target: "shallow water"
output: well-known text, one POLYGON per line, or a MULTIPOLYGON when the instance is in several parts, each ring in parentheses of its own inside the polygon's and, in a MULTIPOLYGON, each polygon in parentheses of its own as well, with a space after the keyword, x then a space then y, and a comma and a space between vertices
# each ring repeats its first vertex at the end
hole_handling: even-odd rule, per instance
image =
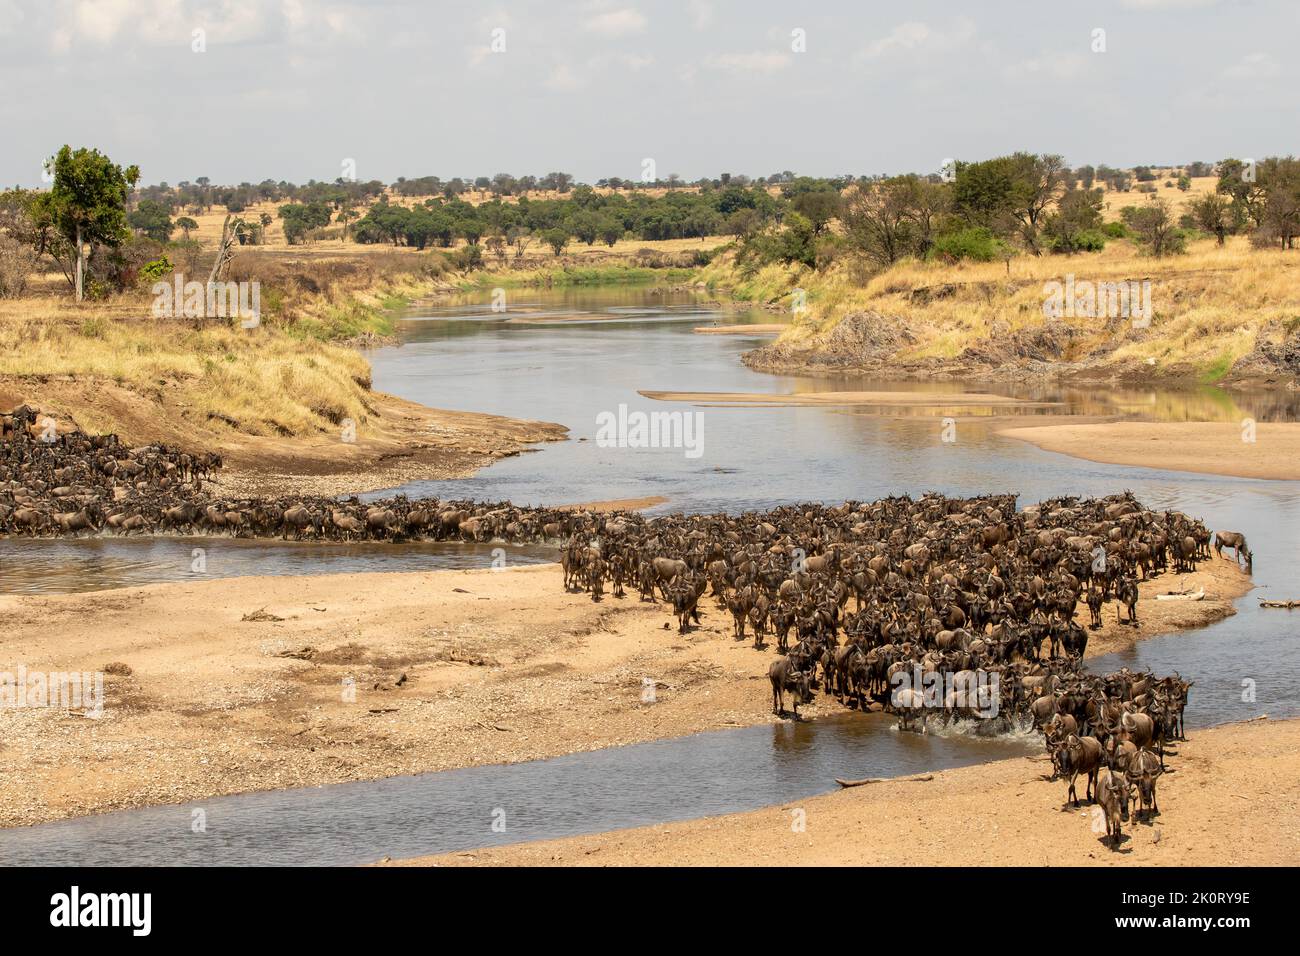
POLYGON ((894 776, 967 765, 1034 752, 1042 747, 1022 736, 995 739, 898 733, 889 717, 863 716, 718 731, 513 765, 483 767, 314 788, 283 790, 79 818, 30 828, 0 830, 0 865, 348 865, 375 861, 385 855, 400 858, 564 836, 754 809, 838 789, 833 779, 894 776), (206 832, 192 832, 195 811, 202 811, 206 832), (493 830, 493 821, 504 821, 504 833, 493 830))
POLYGON ((183 580, 270 575, 303 575, 371 572, 482 569, 498 565, 535 564, 556 561, 555 550, 544 546, 440 542, 388 544, 372 542, 321 543, 206 537, 30 539, 0 539, 0 593, 71 593, 183 580))

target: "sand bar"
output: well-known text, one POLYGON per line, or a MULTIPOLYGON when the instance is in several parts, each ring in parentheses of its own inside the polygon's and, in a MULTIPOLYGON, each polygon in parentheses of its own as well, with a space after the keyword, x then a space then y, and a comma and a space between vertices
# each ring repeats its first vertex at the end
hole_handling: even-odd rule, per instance
POLYGON ((1300 422, 1254 424, 1254 441, 1243 441, 1243 436, 1250 437, 1249 425, 1239 423, 1115 421, 1106 423, 1086 424, 1069 423, 1002 429, 998 434, 1032 443, 1042 449, 1102 463, 1260 479, 1300 480, 1300 422))

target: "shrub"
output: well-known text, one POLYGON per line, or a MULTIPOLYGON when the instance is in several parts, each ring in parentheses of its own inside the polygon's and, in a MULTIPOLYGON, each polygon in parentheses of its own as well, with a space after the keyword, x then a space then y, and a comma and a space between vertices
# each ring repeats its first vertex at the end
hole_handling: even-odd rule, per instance
POLYGON ((1053 239, 1050 246, 1052 253, 1096 252, 1100 251, 1105 247, 1107 236, 1101 229, 1083 230, 1075 235, 1068 242, 1059 238, 1053 239))
POLYGON ((986 227, 972 227, 937 236, 929 252, 929 257, 957 261, 965 259, 973 261, 988 262, 1000 258, 1003 254, 1005 247, 986 227))
POLYGON ((150 286, 173 272, 174 267, 165 255, 157 259, 146 262, 140 268, 138 274, 138 281, 141 285, 150 286))
POLYGON ((35 268, 38 257, 35 251, 31 246, 6 236, 0 236, 0 298, 16 298, 23 295, 31 275, 35 268))

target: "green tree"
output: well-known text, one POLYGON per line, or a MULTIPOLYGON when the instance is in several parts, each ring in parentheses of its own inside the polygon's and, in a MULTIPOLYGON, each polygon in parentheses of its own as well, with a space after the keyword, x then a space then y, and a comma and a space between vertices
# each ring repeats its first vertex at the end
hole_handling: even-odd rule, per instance
POLYGON ((1228 234, 1234 231, 1234 219, 1231 200, 1227 196, 1220 193, 1207 193, 1193 200, 1189 206, 1192 219, 1197 227, 1215 236, 1219 245, 1224 246, 1228 234))
POLYGON ((1215 191, 1230 197, 1238 223, 1244 223, 1248 221, 1257 227, 1262 223, 1264 209, 1267 197, 1263 180, 1257 167, 1236 159, 1225 159, 1219 163, 1219 179, 1215 191))
POLYGON ((906 175, 887 179, 864 182, 853 188, 845 198, 842 219, 849 245, 879 267, 887 267, 916 251, 917 231, 913 208, 910 199, 912 184, 906 175))
POLYGON ((188 216, 182 216, 175 221, 174 226, 182 230, 184 239, 188 240, 190 237, 190 232, 198 228, 198 223, 192 218, 188 216))
POLYGON ((42 197, 41 206, 50 223, 70 249, 75 261, 74 287, 77 301, 84 301, 87 244, 99 244, 113 249, 130 237, 126 213, 127 197, 139 178, 138 166, 133 165, 124 169, 96 150, 83 148, 73 150, 65 144, 54 159, 54 179, 51 191, 42 197))
POLYGON ((291 245, 299 244, 311 230, 325 226, 330 222, 331 214, 329 206, 323 200, 304 204, 290 204, 281 206, 277 212, 282 221, 286 242, 291 245))
POLYGON ((565 230, 557 227, 546 230, 542 233, 541 237, 542 241, 552 249, 555 256, 560 256, 568 244, 570 237, 569 233, 565 230))
POLYGON ((1104 237, 1100 231, 1102 224, 1103 193, 1101 189, 1070 189, 1062 195, 1055 210, 1047 214, 1043 221, 1043 231, 1050 244, 1052 251, 1069 254, 1098 248, 1104 244, 1104 237))
POLYGON ((171 221, 169 208, 156 200, 144 199, 138 204, 137 208, 129 213, 127 217, 129 225, 140 233, 159 242, 167 242, 175 228, 175 224, 171 221))
POLYGON ((1125 207, 1121 212, 1124 223, 1132 230, 1137 241, 1152 255, 1159 257, 1185 252, 1185 236, 1177 226, 1171 214, 1168 202, 1156 197, 1147 207, 1125 207))

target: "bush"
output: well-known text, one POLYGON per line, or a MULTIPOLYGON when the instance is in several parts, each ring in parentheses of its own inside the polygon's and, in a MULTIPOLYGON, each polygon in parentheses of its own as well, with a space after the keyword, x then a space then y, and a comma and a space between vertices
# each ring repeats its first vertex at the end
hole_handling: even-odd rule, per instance
POLYGON ((459 271, 466 271, 481 268, 483 264, 483 248, 477 244, 469 244, 462 248, 454 251, 449 256, 453 268, 459 271))
POLYGON ((31 246, 6 236, 0 236, 0 298, 16 298, 23 295, 31 275, 35 268, 38 257, 35 251, 31 246))
POLYGON ((1116 239, 1128 238, 1130 234, 1128 229, 1123 222, 1116 221, 1107 223, 1102 227, 1101 231, 1105 237, 1116 239))
POLYGON ((967 260, 983 262, 993 261, 1002 257, 1005 247, 993 234, 990 230, 984 227, 972 227, 937 236, 927 256, 954 261, 967 260))
POLYGON ((139 269, 137 281, 144 286, 151 286, 156 282, 171 274, 175 268, 165 255, 157 259, 146 262, 139 269))
POLYGON ((1053 239, 1049 247, 1053 253, 1100 252, 1105 246, 1107 238, 1103 231, 1094 229, 1078 232, 1068 243, 1059 238, 1053 239))

